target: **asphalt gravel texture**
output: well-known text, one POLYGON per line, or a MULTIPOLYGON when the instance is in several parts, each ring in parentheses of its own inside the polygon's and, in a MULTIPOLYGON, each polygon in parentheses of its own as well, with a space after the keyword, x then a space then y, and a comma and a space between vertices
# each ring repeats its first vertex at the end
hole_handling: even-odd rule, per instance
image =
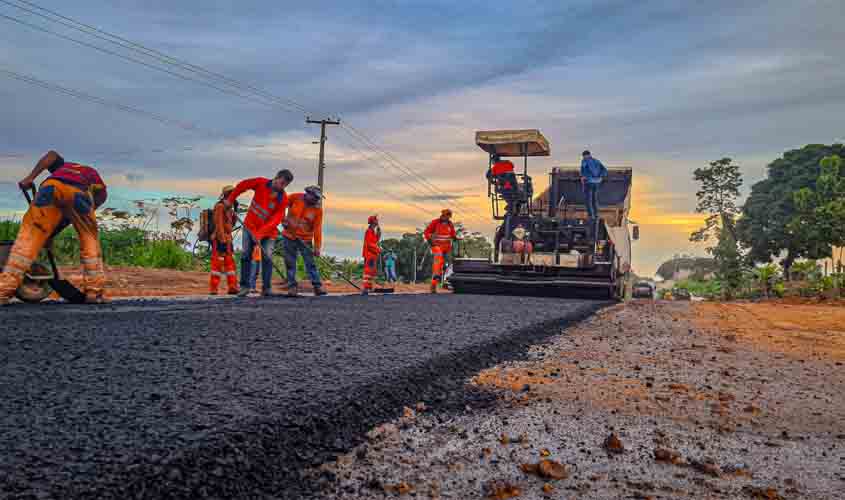
POLYGON ((397 295, 368 297, 348 296, 292 299, 279 298, 202 301, 130 301, 101 306, 19 305, 0 308, 0 498, 274 498, 296 498, 314 491, 303 470, 327 461, 359 444, 370 427, 394 418, 402 407, 422 401, 435 410, 464 405, 469 397, 464 381, 481 368, 522 355, 528 346, 560 332, 562 327, 585 318, 608 303, 582 300, 464 295, 397 295))

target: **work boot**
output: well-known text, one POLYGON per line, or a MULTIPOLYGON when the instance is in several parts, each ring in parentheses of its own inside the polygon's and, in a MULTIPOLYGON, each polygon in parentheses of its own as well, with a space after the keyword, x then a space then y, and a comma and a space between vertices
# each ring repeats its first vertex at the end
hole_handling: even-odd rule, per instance
POLYGON ((240 293, 238 289, 231 289, 227 291, 228 296, 229 295, 239 295, 239 293, 240 293))
POLYGON ((249 288, 243 288, 237 293, 238 297, 242 297, 240 298, 246 297, 250 294, 252 290, 249 288))
POLYGON ((290 297, 297 297, 298 295, 298 290, 297 286, 289 286, 287 292, 287 296, 290 297))
POLYGON ((218 291, 216 290, 214 290, 209 292, 209 295, 214 296, 218 295, 218 291))
POLYGON ((105 297, 102 292, 86 292, 85 303, 88 304, 107 304, 111 302, 111 300, 105 297))
POLYGON ((432 283, 430 287, 430 293, 435 294, 437 293, 437 285, 436 283, 432 283))
POLYGON ((315 286, 313 292, 315 296, 323 296, 329 294, 323 288, 319 286, 315 286))
POLYGON ((262 297, 272 297, 273 295, 272 289, 270 288, 265 288, 267 289, 263 289, 261 293, 262 297))

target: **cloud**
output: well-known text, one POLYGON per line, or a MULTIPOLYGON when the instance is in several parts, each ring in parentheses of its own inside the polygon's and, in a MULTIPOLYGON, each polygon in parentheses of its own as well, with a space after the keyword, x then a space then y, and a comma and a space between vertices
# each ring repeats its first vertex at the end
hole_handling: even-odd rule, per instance
MULTIPOLYGON (((648 271, 661 256, 689 250, 686 234, 697 220, 691 171, 713 159, 731 155, 745 170, 745 189, 765 173, 765 165, 788 148, 842 138, 841 116, 845 115, 845 58, 841 49, 842 2, 797 3, 745 1, 679 2, 573 1, 520 4, 480 2, 331 2, 288 4, 259 0, 248 4, 152 1, 141 4, 80 1, 51 8, 298 102, 315 115, 333 114, 373 138, 392 155, 390 160, 355 140, 347 129, 329 127, 326 178, 329 250, 357 256, 360 218, 378 211, 392 232, 420 226, 448 204, 471 229, 492 233, 485 179, 487 156, 474 145, 474 130, 501 128, 540 128, 552 143, 552 156, 528 162, 538 191, 544 188, 551 167, 575 163, 586 146, 608 165, 631 165, 635 170, 633 214, 648 236, 635 249, 635 268, 648 271)), ((157 193, 201 194, 213 200, 222 185, 288 168, 295 172, 294 191, 316 182, 317 128, 305 124, 303 113, 286 112, 285 105, 254 98, 242 99, 60 40, 4 21, 0 36, 0 58, 4 67, 197 126, 212 133, 193 132, 5 79, 0 86, 4 106, 0 129, 0 181, 17 182, 47 149, 56 148, 68 158, 96 165, 114 188, 115 203, 157 193)), ((18 206, 13 188, 2 192, 1 211, 18 206)), ((1 12, 42 24, 15 9, 4 7, 1 12)), ((51 24, 51 28, 75 37, 82 36, 51 24)))

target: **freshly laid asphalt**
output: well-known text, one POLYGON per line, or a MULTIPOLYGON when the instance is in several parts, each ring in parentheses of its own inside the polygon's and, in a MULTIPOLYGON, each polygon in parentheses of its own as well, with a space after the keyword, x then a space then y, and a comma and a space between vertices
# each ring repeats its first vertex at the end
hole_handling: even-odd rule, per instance
POLYGON ((527 346, 559 332, 562 326, 585 318, 607 303, 568 299, 457 295, 397 295, 391 296, 124 302, 103 306, 19 305, 0 308, 0 498, 293 498, 305 494, 309 487, 300 472, 356 445, 370 427, 398 415, 402 407, 421 401, 436 410, 465 402, 464 380, 481 368, 521 354, 527 346))

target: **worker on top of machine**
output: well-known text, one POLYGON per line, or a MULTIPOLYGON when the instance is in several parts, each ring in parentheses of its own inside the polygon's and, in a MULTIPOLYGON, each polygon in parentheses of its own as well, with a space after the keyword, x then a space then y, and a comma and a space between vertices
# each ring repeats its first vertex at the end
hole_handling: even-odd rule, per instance
POLYGON ((600 161, 592 156, 589 150, 585 150, 582 154, 581 170, 581 181, 585 196, 585 203, 589 217, 593 221, 599 218, 599 207, 598 194, 600 186, 603 181, 608 175, 608 170, 600 161))
POLYGON ((328 294, 322 288, 321 278, 314 259, 320 256, 322 243, 322 224, 323 212, 321 204, 323 197, 321 189, 317 186, 310 186, 305 188, 304 192, 290 195, 290 201, 288 211, 283 223, 284 228, 282 236, 284 246, 288 288, 288 296, 294 297, 298 295, 298 286, 296 278, 298 254, 302 254, 306 270, 310 278, 315 297, 328 294))
POLYGON ((89 166, 67 162, 56 151, 49 151, 37 163, 31 173, 18 183, 22 190, 32 189, 37 177, 46 170, 51 174, 40 186, 35 198, 23 218, 17 238, 10 252, 9 258, 0 277, 0 304, 8 303, 40 251, 54 235, 68 224, 72 224, 79 235, 81 261, 83 270, 83 290, 88 303, 107 303, 104 294, 105 278, 95 210, 107 200, 107 188, 97 170, 89 166))
POLYGON ((373 283, 377 275, 378 269, 377 265, 379 256, 381 252, 381 248, 379 244, 381 236, 381 232, 377 215, 373 215, 368 218, 368 228, 365 233, 362 255, 364 259, 363 284, 362 295, 368 295, 373 288, 373 283))
POLYGON ((238 293, 238 284, 236 276, 236 268, 234 260, 233 237, 232 235, 236 217, 236 207, 226 207, 224 201, 233 190, 235 186, 225 186, 222 191, 220 200, 215 205, 213 211, 213 217, 214 231, 211 237, 212 257, 211 255, 210 295, 217 295, 222 276, 226 275, 228 294, 233 295, 238 293))
POLYGON ((494 154, 491 159, 493 163, 486 173, 487 180, 493 183, 497 192, 506 201, 506 213, 511 214, 518 212, 519 206, 519 188, 516 176, 514 172, 514 166, 512 162, 508 160, 502 160, 499 155, 494 154))
POLYGON ((440 217, 431 221, 424 232, 424 238, 431 246, 433 258, 432 269, 432 280, 430 289, 431 293, 437 293, 437 286, 442 283, 444 270, 445 256, 451 251, 452 241, 457 238, 455 228, 451 221, 452 213, 450 209, 444 209, 441 213, 440 217))
POLYGON ((262 259, 261 267, 262 283, 262 296, 272 296, 272 277, 273 265, 272 258, 275 240, 278 236, 278 227, 284 217, 289 201, 284 189, 293 181, 293 175, 289 170, 283 169, 272 179, 260 177, 248 179, 240 182, 224 201, 227 208, 232 207, 239 196, 250 189, 254 195, 244 222, 243 241, 243 248, 239 296, 247 296, 251 289, 249 281, 250 264, 254 249, 257 245, 261 247, 262 259))

